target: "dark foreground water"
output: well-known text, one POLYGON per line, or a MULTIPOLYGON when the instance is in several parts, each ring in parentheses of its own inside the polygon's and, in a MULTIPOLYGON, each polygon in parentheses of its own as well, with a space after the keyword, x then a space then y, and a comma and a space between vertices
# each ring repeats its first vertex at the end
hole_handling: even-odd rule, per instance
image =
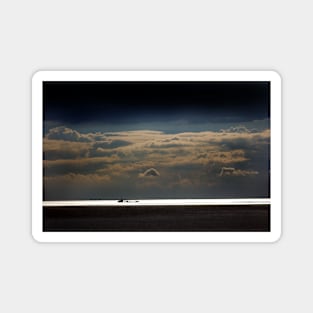
POLYGON ((270 205, 202 205, 200 206, 117 206, 111 207, 105 206, 101 206, 43 207, 43 231, 270 231, 270 205))

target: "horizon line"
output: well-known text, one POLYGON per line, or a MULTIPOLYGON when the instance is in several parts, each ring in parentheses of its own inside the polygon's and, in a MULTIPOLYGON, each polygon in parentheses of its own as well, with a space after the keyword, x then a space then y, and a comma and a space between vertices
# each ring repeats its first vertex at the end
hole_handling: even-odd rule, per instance
POLYGON ((170 199, 154 200, 150 199, 146 200, 134 199, 128 199, 106 200, 76 200, 54 201, 43 201, 42 204, 44 206, 56 206, 54 207, 63 206, 119 206, 123 205, 134 206, 148 206, 169 205, 167 206, 176 205, 244 205, 271 204, 271 198, 247 198, 245 199, 170 199))

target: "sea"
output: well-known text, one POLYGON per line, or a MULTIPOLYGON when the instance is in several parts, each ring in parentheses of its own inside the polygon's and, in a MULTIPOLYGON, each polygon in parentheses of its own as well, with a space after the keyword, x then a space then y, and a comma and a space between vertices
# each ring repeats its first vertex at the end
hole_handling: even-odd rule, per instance
POLYGON ((136 232, 270 232, 270 203, 264 203, 229 203, 225 204, 221 203, 204 203, 200 202, 191 204, 187 202, 177 204, 173 203, 154 204, 146 203, 139 201, 118 200, 120 201, 102 203, 100 202, 92 202, 88 203, 80 202, 52 203, 46 202, 43 206, 43 231, 48 232, 136 232))

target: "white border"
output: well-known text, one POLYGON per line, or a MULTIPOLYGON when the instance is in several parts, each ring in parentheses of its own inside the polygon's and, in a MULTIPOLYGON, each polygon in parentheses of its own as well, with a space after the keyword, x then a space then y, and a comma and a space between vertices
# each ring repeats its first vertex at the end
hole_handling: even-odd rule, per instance
MULTIPOLYGON (((33 75, 32 82, 32 234, 35 240, 42 242, 274 242, 280 239, 281 233, 281 78, 277 72, 273 71, 38 71, 33 75), (42 94, 42 81, 267 81, 271 82, 271 199, 231 199, 229 203, 238 203, 248 204, 257 201, 271 203, 271 232, 266 232, 42 232, 42 177, 43 173, 42 164, 42 130, 43 125, 42 94)), ((209 200, 182 200, 187 204, 200 205, 209 200)), ((164 200, 168 205, 174 200, 164 200)), ((216 203, 224 200, 210 200, 216 203)), ((140 201, 143 205, 147 202, 140 201)))

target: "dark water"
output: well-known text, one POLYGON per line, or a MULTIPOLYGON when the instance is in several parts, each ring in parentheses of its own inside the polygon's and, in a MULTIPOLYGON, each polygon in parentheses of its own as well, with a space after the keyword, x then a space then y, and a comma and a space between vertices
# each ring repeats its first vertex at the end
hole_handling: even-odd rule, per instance
POLYGON ((43 231, 266 231, 270 231, 270 205, 202 205, 200 206, 116 206, 112 207, 104 206, 49 207, 47 206, 43 207, 43 231))

